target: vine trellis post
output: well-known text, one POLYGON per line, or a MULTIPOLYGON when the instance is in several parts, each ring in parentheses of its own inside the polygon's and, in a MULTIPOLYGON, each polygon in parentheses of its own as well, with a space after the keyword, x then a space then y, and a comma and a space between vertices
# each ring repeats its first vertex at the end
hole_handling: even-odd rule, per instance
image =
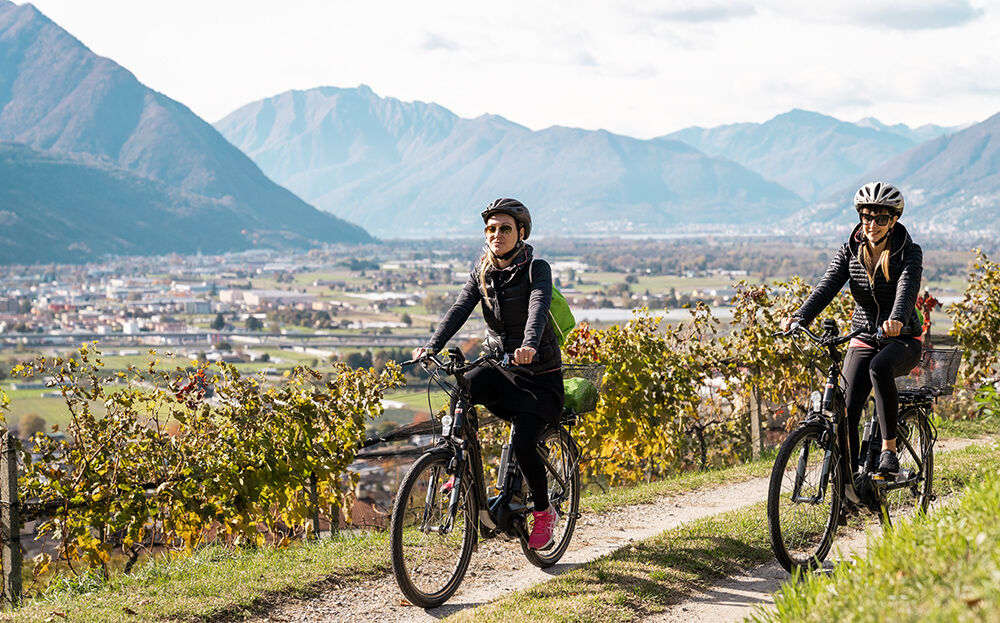
POLYGON ((0 556, 2 560, 3 600, 5 605, 18 605, 21 599, 22 587, 22 557, 20 539, 20 519, 18 493, 18 468, 16 450, 17 439, 5 429, 0 437, 0 537, 2 541, 0 548, 0 556))

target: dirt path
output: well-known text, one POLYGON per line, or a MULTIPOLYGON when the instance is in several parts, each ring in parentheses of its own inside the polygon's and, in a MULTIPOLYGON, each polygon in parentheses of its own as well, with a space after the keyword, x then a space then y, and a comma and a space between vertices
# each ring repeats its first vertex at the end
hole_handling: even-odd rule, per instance
POLYGON ((469 572, 457 594, 442 607, 427 611, 406 604, 391 575, 344 587, 314 599, 294 601, 283 604, 254 622, 338 622, 403 621, 410 622, 433 621, 463 609, 480 605, 512 592, 527 588, 615 550, 633 541, 650 537, 690 521, 749 505, 766 498, 767 480, 761 478, 741 483, 664 498, 655 503, 626 507, 601 515, 584 514, 580 519, 570 550, 559 564, 545 570, 534 567, 525 559, 518 544, 497 539, 484 543, 473 557, 469 572))
MULTIPOLYGON (((525 589, 611 552, 633 541, 650 537, 685 523, 766 500, 767 479, 760 479, 663 498, 654 503, 621 508, 603 515, 584 514, 580 519, 570 550, 560 563, 543 571, 527 563, 517 543, 496 539, 483 543, 473 557, 469 571, 460 589, 448 603, 436 609, 424 610, 406 603, 390 575, 344 586, 315 598, 284 602, 268 613, 250 620, 256 623, 272 622, 321 623, 418 622, 435 621, 458 611, 492 601, 509 593, 525 589)), ((740 620, 759 603, 766 603, 788 576, 776 563, 724 581, 658 615, 655 621, 693 621, 740 620)), ((843 557, 856 551, 854 538, 864 547, 864 532, 838 536, 837 544, 843 557)), ((940 440, 937 447, 941 451, 955 450, 973 444, 976 440, 940 440)))

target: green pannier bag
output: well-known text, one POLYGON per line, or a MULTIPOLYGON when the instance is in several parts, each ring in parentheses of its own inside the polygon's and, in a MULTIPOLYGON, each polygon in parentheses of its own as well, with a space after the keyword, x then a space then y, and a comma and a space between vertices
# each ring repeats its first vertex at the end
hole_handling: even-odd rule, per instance
MULTIPOLYGON (((559 346, 563 346, 569 334, 576 325, 576 321, 565 297, 558 289, 553 286, 551 301, 549 312, 549 321, 556 335, 559 346)), ((534 263, 534 259, 529 267, 529 282, 533 281, 531 270, 534 263)))
POLYGON ((582 413, 594 410, 596 407, 598 399, 598 390, 591 382, 586 379, 578 377, 564 378, 564 408, 576 413, 582 413))

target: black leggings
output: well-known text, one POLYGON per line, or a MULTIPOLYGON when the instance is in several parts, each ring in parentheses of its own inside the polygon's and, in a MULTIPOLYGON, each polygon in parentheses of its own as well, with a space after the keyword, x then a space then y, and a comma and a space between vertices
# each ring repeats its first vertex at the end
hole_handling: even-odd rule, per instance
MULTIPOLYGON (((535 511, 544 511, 549 507, 546 467, 536 449, 539 441, 546 428, 557 419, 561 408, 561 397, 545 390, 545 381, 532 391, 519 387, 496 368, 481 367, 474 370, 466 376, 474 403, 485 406, 498 417, 512 423, 513 429, 511 444, 513 453, 530 488, 535 511)), ((561 373, 557 381, 561 387, 561 373)))
POLYGON ((889 440, 895 439, 898 413, 898 395, 894 378, 907 373, 919 363, 921 354, 921 342, 913 338, 897 338, 880 347, 849 347, 843 364, 843 374, 846 381, 845 396, 849 426, 848 430, 853 472, 857 472, 859 466, 860 440, 859 428, 860 418, 866 401, 874 388, 875 403, 882 439, 889 440))

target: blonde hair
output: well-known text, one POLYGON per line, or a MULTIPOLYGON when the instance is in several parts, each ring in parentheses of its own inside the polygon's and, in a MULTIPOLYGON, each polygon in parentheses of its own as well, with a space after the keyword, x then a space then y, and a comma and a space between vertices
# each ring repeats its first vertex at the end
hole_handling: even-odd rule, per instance
POLYGON ((479 280, 482 290, 484 303, 489 309, 493 309, 488 294, 486 279, 486 272, 491 268, 500 268, 500 261, 490 248, 486 247, 479 261, 478 268, 479 280))
POLYGON ((868 244, 863 244, 860 251, 860 257, 866 269, 870 281, 874 282, 874 274, 881 267, 885 279, 889 282, 889 265, 890 249, 891 245, 886 241, 885 247, 879 255, 877 261, 871 257, 868 244))

